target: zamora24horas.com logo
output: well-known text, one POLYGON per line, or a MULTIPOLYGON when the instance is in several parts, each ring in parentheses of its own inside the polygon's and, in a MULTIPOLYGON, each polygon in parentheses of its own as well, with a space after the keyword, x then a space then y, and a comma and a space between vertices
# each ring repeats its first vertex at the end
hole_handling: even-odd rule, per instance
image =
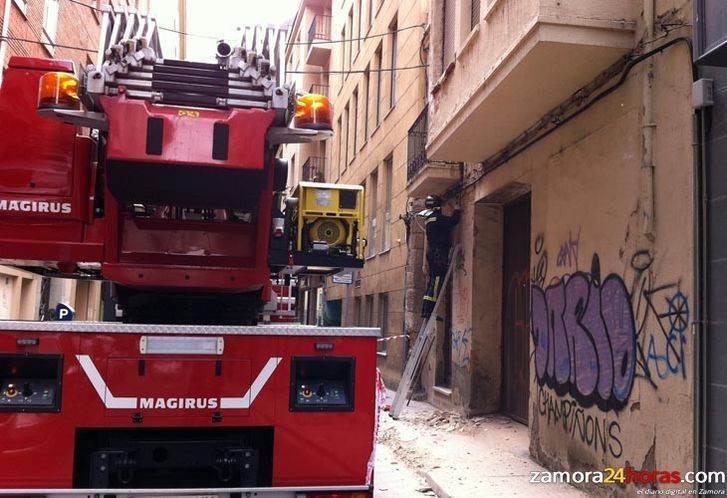
POLYGON ((702 490, 685 489, 681 490, 662 490, 653 488, 660 485, 687 484, 727 484, 727 472, 721 471, 704 471, 696 472, 688 471, 683 474, 679 471, 642 471, 629 467, 618 468, 608 467, 601 471, 531 471, 530 483, 605 484, 617 484, 621 485, 632 484, 639 486, 647 486, 651 489, 641 490, 641 494, 667 494, 671 495, 705 494, 726 495, 725 489, 717 490, 706 489, 702 490))

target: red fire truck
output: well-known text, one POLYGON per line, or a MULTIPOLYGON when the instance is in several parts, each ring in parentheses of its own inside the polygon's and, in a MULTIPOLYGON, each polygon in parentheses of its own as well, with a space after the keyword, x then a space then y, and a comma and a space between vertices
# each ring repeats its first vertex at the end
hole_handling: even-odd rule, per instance
MULTIPOLYGON (((285 33, 271 28, 247 30, 240 46, 218 43, 216 65, 163 59, 154 19, 133 10, 104 10, 97 63, 76 73, 70 61, 11 57, 0 90, 0 259, 48 275, 111 280, 125 322, 0 322, 0 493, 39 496, 155 496, 370 497, 376 413, 375 394, 377 329, 312 327, 289 324, 255 325, 255 320, 271 293, 271 276, 285 269, 361 267, 363 242, 355 222, 340 227, 357 231, 334 244, 299 234, 309 224, 291 222, 295 199, 281 200, 287 177, 287 164, 276 157, 280 144, 326 139, 330 134, 330 104, 320 96, 298 97, 294 88, 280 82, 278 55, 285 33)), ((326 193, 327 185, 314 195, 324 217, 362 208, 361 192, 326 193)))

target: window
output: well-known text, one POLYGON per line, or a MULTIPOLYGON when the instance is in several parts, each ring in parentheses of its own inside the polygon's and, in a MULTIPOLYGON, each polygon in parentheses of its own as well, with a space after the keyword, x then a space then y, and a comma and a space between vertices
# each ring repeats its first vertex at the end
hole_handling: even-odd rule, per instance
POLYGON ((374 62, 375 60, 376 76, 376 126, 378 127, 381 122, 381 111, 380 107, 381 99, 382 73, 381 71, 382 67, 381 65, 382 61, 382 48, 383 47, 379 46, 375 53, 374 62))
POLYGON ((347 104, 344 109, 344 115, 345 137, 345 141, 344 156, 343 165, 344 171, 348 165, 349 151, 349 130, 350 126, 349 113, 349 105, 347 104))
POLYGON ((455 28, 456 6, 456 0, 443 0, 442 37, 442 73, 444 73, 450 64, 454 61, 455 55, 455 28))
POLYGON ((358 26, 356 38, 357 38, 356 44, 357 48, 357 54, 360 49, 362 34, 362 20, 363 16, 362 5, 362 0, 357 0, 357 16, 358 26))
POLYGON ((366 317, 365 326, 370 326, 368 327, 374 326, 374 295, 373 294, 365 296, 365 309, 366 317))
POLYGON ((25 16, 27 16, 27 0, 13 0, 13 2, 23 14, 25 16))
POLYGON ((397 23, 396 20, 390 25, 391 43, 390 72, 389 70, 390 78, 390 90, 389 107, 393 108, 396 102, 396 72, 398 43, 397 36, 397 23))
POLYGON ((348 22, 347 20, 348 31, 351 35, 351 39, 348 44, 348 62, 347 67, 349 71, 351 69, 352 59, 353 51, 352 53, 353 45, 353 37, 354 39, 353 32, 353 6, 348 15, 348 22))
POLYGON ((336 157, 337 179, 340 179, 341 169, 342 148, 343 142, 343 134, 342 119, 340 116, 337 123, 337 155, 336 157))
POLYGON ((377 233, 378 229, 377 224, 378 200, 377 198, 378 180, 378 171, 374 170, 371 174, 368 183, 370 185, 369 200, 369 227, 368 232, 367 257, 375 256, 377 247, 377 233))
POLYGON ((373 3, 372 5, 373 0, 367 0, 367 9, 366 7, 367 13, 367 33, 370 28, 371 28, 372 23, 373 3))
POLYGON ((362 318, 363 316, 361 306, 362 308, 362 300, 360 296, 354 297, 354 313, 352 326, 362 326, 362 318))
POLYGON ((470 19, 470 30, 472 30, 479 24, 480 12, 480 8, 481 0, 471 0, 470 19))
POLYGON ((384 182, 385 196, 382 245, 382 251, 388 251, 391 247, 391 218, 393 183, 393 155, 389 155, 384 161, 384 182))
POLYGON ((358 139, 358 125, 357 127, 358 119, 358 109, 359 105, 358 100, 358 86, 354 91, 352 96, 353 104, 353 124, 352 122, 353 129, 352 133, 353 139, 353 144, 352 159, 355 158, 358 148, 357 149, 358 139))
POLYGON ((365 107, 363 116, 364 124, 364 142, 368 141, 369 133, 369 109, 370 87, 370 66, 367 67, 364 73, 363 83, 364 87, 364 105, 365 107))
MULTIPOLYGON (((381 329, 382 339, 388 336, 389 297, 387 293, 380 293, 378 297, 378 325, 381 329)), ((378 341, 378 353, 385 355, 387 350, 386 346, 389 341, 378 341)))
POLYGON ((49 44, 52 46, 45 45, 52 55, 53 53, 53 49, 52 45, 54 45, 56 40, 59 8, 59 0, 45 0, 44 9, 42 40, 45 44, 49 44))
MULTIPOLYGON (((345 25, 341 33, 341 47, 340 56, 340 70, 343 71, 346 69, 346 61, 345 57, 346 51, 345 49, 346 45, 346 30, 345 25)), ((343 81, 343 73, 341 76, 341 81, 343 81)))

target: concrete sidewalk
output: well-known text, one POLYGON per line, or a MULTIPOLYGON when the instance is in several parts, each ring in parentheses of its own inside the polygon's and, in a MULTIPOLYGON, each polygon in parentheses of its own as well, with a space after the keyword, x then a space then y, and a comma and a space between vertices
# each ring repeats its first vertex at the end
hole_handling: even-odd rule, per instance
MULTIPOLYGON (((529 482, 532 471, 542 471, 546 470, 531 459, 528 450, 528 428, 504 416, 491 416, 466 419, 453 414, 441 412, 426 403, 412 401, 403 411, 399 420, 393 420, 386 412, 382 413, 378 444, 384 445, 392 451, 394 455, 423 476, 439 498, 474 498, 508 496, 537 497, 584 497, 588 495, 566 484, 534 484, 529 482)), ((394 393, 390 391, 387 396, 390 403, 394 393)))

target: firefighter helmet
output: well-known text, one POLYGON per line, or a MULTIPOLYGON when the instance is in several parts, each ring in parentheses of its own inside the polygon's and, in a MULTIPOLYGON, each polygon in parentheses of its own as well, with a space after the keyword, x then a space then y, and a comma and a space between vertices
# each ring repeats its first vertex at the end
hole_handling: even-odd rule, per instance
POLYGON ((438 196, 434 195, 430 195, 426 197, 425 202, 425 206, 430 209, 440 208, 441 206, 441 200, 438 196))

